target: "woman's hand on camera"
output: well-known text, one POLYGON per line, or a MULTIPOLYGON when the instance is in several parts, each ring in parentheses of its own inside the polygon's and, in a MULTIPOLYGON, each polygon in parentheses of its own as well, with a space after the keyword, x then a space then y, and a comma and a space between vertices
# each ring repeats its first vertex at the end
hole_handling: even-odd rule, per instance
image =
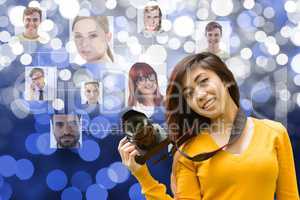
POLYGON ((128 167, 128 169, 132 172, 134 172, 138 170, 142 165, 138 164, 135 160, 135 156, 138 155, 138 152, 134 144, 130 143, 125 136, 119 143, 118 148, 118 150, 120 154, 122 161, 123 164, 128 167))

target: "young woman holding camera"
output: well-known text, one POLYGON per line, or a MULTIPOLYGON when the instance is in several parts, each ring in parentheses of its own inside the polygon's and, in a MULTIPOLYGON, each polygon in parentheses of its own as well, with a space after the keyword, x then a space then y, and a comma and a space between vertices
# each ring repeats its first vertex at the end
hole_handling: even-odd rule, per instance
MULTIPOLYGON (((299 200, 292 149, 287 131, 280 123, 274 121, 257 119, 252 117, 244 118, 243 127, 233 143, 231 139, 236 123, 239 119, 241 111, 239 103, 239 90, 233 75, 221 59, 213 54, 207 52, 186 57, 178 63, 173 71, 169 81, 166 100, 167 119, 170 137, 179 148, 175 153, 173 159, 171 187, 175 199, 181 199, 214 200, 218 199, 227 200, 251 200, 256 199, 273 200, 275 195, 277 200, 299 200), (212 152, 209 158, 200 162, 190 159, 196 155, 201 155, 207 152, 212 152)), ((164 199, 174 199, 166 193, 166 187, 155 180, 150 174, 146 165, 140 165, 135 162, 135 156, 139 154, 135 146, 123 138, 119 144, 119 151, 123 162, 137 179, 141 185, 142 191, 147 199, 159 200, 164 199)))

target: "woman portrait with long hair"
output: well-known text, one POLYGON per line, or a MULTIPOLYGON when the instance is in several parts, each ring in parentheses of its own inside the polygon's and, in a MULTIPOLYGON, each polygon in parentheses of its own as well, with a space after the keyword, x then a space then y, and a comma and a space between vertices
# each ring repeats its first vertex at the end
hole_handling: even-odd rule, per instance
POLYGON ((203 53, 187 56, 176 65, 169 79, 166 100, 166 115, 170 138, 176 146, 173 158, 171 187, 173 193, 173 197, 167 194, 165 185, 161 184, 152 177, 146 165, 140 165, 135 162, 135 156, 139 154, 137 148, 125 138, 120 141, 118 149, 123 162, 137 179, 141 185, 142 191, 147 199, 165 199, 214 200, 218 199, 227 200, 251 200, 256 199, 273 200, 275 195, 277 200, 299 200, 292 148, 287 130, 281 123, 266 119, 259 119, 252 117, 246 117, 239 105, 240 98, 239 89, 232 73, 221 59, 212 53, 204 52, 203 53))
POLYGON ((77 16, 74 20, 72 26, 72 30, 75 43, 78 52, 83 59, 88 63, 110 63, 114 62, 114 57, 111 48, 109 44, 112 38, 112 34, 109 28, 109 21, 107 16, 77 16))
POLYGON ((140 62, 133 64, 129 72, 129 81, 128 85, 129 89, 128 106, 133 107, 137 109, 150 110, 157 106, 161 106, 163 101, 163 97, 160 91, 159 87, 157 74, 153 68, 147 63, 140 62))

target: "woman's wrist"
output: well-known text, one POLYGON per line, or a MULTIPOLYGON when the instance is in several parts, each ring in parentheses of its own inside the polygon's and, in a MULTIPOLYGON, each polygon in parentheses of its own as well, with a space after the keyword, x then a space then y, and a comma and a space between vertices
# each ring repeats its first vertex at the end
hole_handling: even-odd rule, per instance
POLYGON ((135 168, 136 169, 131 169, 131 173, 136 177, 144 176, 148 171, 148 168, 146 164, 142 165, 141 165, 135 168))

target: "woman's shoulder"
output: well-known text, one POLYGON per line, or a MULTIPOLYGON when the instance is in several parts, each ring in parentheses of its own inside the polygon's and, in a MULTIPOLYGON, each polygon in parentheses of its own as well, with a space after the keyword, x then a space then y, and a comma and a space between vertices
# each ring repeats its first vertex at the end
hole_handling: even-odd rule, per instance
POLYGON ((196 135, 190 139, 182 145, 181 149, 189 155, 192 156, 196 155, 196 154, 209 152, 214 150, 218 147, 211 137, 207 132, 204 131, 196 135))
POLYGON ((263 133, 269 132, 273 134, 277 135, 285 133, 287 133, 287 131, 284 125, 280 122, 268 119, 262 119, 252 118, 256 127, 256 130, 260 132, 265 132, 263 133))

